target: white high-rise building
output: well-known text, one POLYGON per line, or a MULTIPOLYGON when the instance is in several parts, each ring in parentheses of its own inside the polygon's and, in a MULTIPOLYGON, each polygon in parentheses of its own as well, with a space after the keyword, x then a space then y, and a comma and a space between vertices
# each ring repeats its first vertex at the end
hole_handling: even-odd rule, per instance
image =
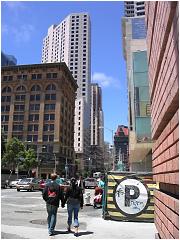
POLYGON ((65 62, 69 68, 74 78, 77 82, 78 86, 77 95, 75 106, 75 112, 74 145, 77 158, 81 160, 81 164, 80 168, 83 169, 84 162, 88 156, 88 148, 90 144, 90 97, 91 71, 91 27, 90 18, 87 13, 74 13, 69 15, 58 25, 53 25, 49 27, 47 36, 43 39, 42 58, 42 63, 59 62, 65 62))
POLYGON ((124 7, 125 17, 131 17, 140 16, 144 16, 145 14, 145 2, 143 1, 125 1, 124 3, 124 7))

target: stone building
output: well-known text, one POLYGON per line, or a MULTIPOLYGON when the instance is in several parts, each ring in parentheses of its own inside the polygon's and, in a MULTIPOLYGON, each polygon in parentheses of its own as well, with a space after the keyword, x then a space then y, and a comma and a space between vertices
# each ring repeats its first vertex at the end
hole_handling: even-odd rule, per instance
POLYGON ((20 65, 12 66, 2 67, 2 73, 1 91, 2 95, 1 100, 1 126, 5 133, 7 138, 17 137, 27 145, 34 148, 37 154, 37 159, 41 164, 37 175, 45 178, 56 168, 58 173, 63 173, 67 163, 69 172, 74 165, 74 123, 75 95, 77 89, 77 85, 68 68, 65 63, 49 63, 47 64, 20 65))

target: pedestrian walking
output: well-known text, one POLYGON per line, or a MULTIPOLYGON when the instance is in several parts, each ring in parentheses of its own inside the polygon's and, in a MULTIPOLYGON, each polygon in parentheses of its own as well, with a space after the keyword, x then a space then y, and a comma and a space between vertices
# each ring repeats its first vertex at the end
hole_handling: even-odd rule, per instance
POLYGON ((55 226, 56 224, 57 212, 59 205, 60 199, 62 208, 64 205, 64 198, 62 190, 60 188, 60 184, 59 186, 56 182, 57 174, 53 173, 51 175, 51 182, 46 185, 44 190, 42 194, 44 201, 45 199, 48 216, 47 220, 48 222, 48 230, 49 236, 52 236, 54 233, 55 226))
POLYGON ((68 222, 67 220, 68 227, 68 231, 71 232, 72 218, 73 213, 74 215, 74 227, 75 229, 74 236, 78 237, 78 230, 79 226, 78 215, 80 207, 83 208, 83 195, 82 190, 79 186, 78 188, 77 182, 75 178, 71 178, 71 184, 69 189, 67 189, 65 196, 64 204, 65 204, 67 200, 68 222))
POLYGON ((82 190, 83 194, 84 194, 85 190, 85 184, 82 176, 81 174, 78 178, 77 182, 78 188, 79 186, 82 190))

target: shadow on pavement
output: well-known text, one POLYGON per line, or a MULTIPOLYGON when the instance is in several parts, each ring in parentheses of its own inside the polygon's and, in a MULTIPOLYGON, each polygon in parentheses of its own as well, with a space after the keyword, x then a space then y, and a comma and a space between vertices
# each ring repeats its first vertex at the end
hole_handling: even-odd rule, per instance
POLYGON ((53 235, 64 234, 69 234, 69 232, 67 231, 54 231, 53 235))
MULTIPOLYGON (((54 231, 53 235, 64 234, 73 234, 71 233, 75 234, 74 233, 72 230, 71 232, 65 231, 61 230, 63 231, 54 231)), ((92 234, 95 232, 87 231, 85 232, 79 232, 78 235, 79 236, 87 235, 92 234)))
POLYGON ((79 232, 78 235, 79 236, 87 235, 92 234, 95 232, 87 231, 85 232, 79 232))

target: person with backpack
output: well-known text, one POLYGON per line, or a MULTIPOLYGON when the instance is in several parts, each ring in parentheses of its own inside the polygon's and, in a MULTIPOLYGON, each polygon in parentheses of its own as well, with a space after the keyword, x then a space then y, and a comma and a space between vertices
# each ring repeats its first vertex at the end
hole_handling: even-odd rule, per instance
POLYGON ((69 232, 71 232, 72 216, 73 212, 74 214, 74 227, 75 229, 74 236, 78 237, 78 227, 79 229, 78 215, 80 207, 83 209, 83 193, 81 188, 79 186, 78 188, 77 182, 75 178, 71 178, 71 183, 70 188, 67 189, 65 196, 64 204, 64 206, 67 200, 68 219, 67 224, 68 222, 68 228, 67 228, 69 232))
POLYGON ((42 194, 44 201, 45 199, 48 216, 47 220, 48 222, 48 230, 49 236, 52 236, 54 234, 55 224, 56 226, 57 211, 59 206, 59 202, 61 199, 61 206, 64 207, 64 196, 62 191, 60 188, 60 184, 59 186, 56 182, 57 174, 53 173, 51 175, 51 181, 45 187, 42 194))

